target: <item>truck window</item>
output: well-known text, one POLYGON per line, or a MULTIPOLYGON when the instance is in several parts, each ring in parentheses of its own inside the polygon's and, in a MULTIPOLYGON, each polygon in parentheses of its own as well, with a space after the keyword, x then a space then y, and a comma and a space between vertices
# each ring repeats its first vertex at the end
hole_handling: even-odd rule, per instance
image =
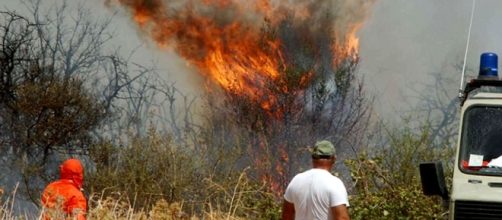
POLYGON ((473 173, 483 175, 502 175, 502 108, 493 106, 473 106, 465 111, 464 116, 464 121, 462 131, 459 165, 460 169, 464 172, 473 173))

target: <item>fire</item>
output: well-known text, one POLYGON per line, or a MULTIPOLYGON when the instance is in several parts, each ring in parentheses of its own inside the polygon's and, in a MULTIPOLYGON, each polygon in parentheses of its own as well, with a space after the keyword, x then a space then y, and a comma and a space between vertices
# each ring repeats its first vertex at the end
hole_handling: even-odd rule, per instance
MULTIPOLYGON (((266 42, 267 46, 271 50, 261 50, 257 44, 253 43, 259 41, 258 36, 249 35, 243 36, 236 42, 230 41, 225 45, 221 42, 212 42, 211 49, 207 51, 206 57, 200 61, 192 62, 200 69, 204 69, 203 74, 206 74, 212 81, 216 82, 219 86, 227 91, 237 91, 250 97, 256 100, 263 95, 264 82, 277 80, 280 76, 280 70, 281 56, 278 48, 279 42, 266 42)), ((230 33, 234 27, 230 27, 230 33)))
POLYGON ((314 119, 321 119, 323 114, 316 114, 319 109, 311 110, 317 107, 312 104, 314 95, 337 95, 344 96, 344 70, 354 67, 358 60, 359 41, 357 34, 365 17, 367 5, 374 0, 327 0, 323 1, 287 0, 259 0, 253 1, 237 0, 109 0, 118 2, 131 12, 133 20, 141 31, 149 36, 159 47, 172 49, 185 59, 187 63, 207 79, 205 86, 208 93, 215 94, 224 93, 223 100, 237 123, 242 122, 244 128, 250 124, 249 129, 254 129, 250 138, 249 157, 254 159, 258 176, 275 192, 281 193, 291 173, 290 159, 297 156, 292 148, 300 141, 282 142, 277 139, 298 138, 301 124, 306 121, 317 123, 314 119), (330 93, 327 87, 340 86, 340 93, 330 93), (268 158, 272 155, 279 156, 280 160, 268 158), (325 90, 317 93, 311 91, 316 90, 325 90))
POLYGON ((349 51, 353 51, 357 53, 358 50, 359 52, 359 38, 356 36, 355 29, 348 35, 347 43, 347 47, 349 51))
POLYGON ((145 14, 144 10, 138 9, 136 13, 134 15, 134 19, 138 24, 139 26, 143 26, 148 22, 149 18, 148 14, 145 14))
POLYGON ((356 57, 359 50, 359 39, 357 36, 357 31, 361 28, 362 24, 363 23, 356 23, 358 24, 354 24, 350 31, 348 33, 346 37, 347 38, 346 43, 346 47, 351 55, 356 57))
MULTIPOLYGON (((138 25, 140 29, 149 34, 159 46, 173 48, 211 82, 226 92, 242 96, 258 103, 265 110, 274 109, 278 98, 273 91, 284 93, 293 92, 305 89, 316 73, 311 70, 306 70, 301 73, 296 84, 288 83, 287 71, 296 68, 285 58, 285 54, 292 45, 279 36, 281 30, 281 24, 288 23, 293 27, 298 24, 308 27, 308 22, 316 22, 319 18, 315 16, 315 3, 282 1, 262 0, 248 2, 240 0, 205 0, 200 3, 195 1, 161 0, 117 0, 131 11, 134 20, 138 25), (276 32, 264 33, 263 28, 267 26, 276 32)), ((356 34, 361 25, 353 23, 348 30, 342 30, 341 34, 333 30, 331 38, 339 38, 330 43, 334 53, 339 53, 332 65, 337 65, 340 61, 356 54, 358 50, 358 40, 356 34)), ((307 29, 294 32, 302 38, 317 31, 307 29)), ((311 42, 317 43, 315 37, 311 42)), ((300 41, 296 46, 301 47, 300 41)))

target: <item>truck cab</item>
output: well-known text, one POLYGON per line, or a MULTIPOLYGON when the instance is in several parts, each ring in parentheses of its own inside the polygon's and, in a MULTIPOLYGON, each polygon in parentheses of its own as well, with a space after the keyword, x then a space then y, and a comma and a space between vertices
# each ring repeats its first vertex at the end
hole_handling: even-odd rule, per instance
POLYGON ((420 163, 420 173, 424 194, 429 195, 440 195, 449 207, 449 219, 477 219, 481 220, 488 219, 502 219, 502 81, 498 79, 497 55, 493 53, 484 53, 481 57, 480 73, 477 79, 473 79, 467 83, 460 96, 460 107, 461 105, 459 136, 456 148, 456 152, 452 183, 451 194, 446 187, 441 162, 420 163), (490 56, 491 61, 486 61, 486 56, 490 56))

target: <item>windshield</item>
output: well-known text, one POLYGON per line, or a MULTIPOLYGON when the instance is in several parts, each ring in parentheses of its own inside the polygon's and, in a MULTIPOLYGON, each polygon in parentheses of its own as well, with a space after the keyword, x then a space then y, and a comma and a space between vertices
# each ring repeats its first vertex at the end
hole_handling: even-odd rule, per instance
POLYGON ((459 165, 464 172, 479 174, 494 175, 502 175, 502 107, 486 106, 475 106, 466 110, 464 114, 464 124, 462 130, 462 135, 459 165))

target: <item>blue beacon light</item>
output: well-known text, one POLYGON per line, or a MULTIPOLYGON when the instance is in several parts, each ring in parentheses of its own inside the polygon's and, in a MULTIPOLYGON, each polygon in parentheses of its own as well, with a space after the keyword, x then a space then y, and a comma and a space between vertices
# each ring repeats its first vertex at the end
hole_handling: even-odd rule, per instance
POLYGON ((488 52, 481 54, 480 61, 480 67, 479 72, 478 79, 498 79, 498 58, 497 54, 491 52, 488 52))

